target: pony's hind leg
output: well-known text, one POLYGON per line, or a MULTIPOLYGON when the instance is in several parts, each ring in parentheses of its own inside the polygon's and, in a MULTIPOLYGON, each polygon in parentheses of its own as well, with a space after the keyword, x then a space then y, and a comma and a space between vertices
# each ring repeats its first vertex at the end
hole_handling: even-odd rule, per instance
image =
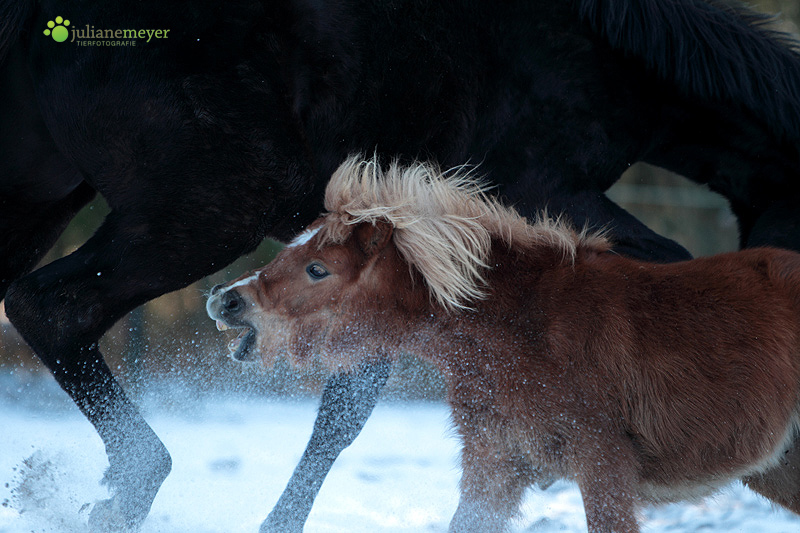
POLYGON ((780 459, 779 464, 762 473, 746 477, 741 480, 746 486, 777 504, 795 513, 800 515, 800 438, 796 437, 780 459))

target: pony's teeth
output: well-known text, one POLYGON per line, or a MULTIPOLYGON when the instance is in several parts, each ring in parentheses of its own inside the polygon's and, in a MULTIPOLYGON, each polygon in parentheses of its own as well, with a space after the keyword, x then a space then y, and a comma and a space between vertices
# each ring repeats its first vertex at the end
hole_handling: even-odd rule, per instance
POLYGON ((226 324, 219 320, 216 321, 216 326, 219 332, 220 331, 224 331, 229 329, 229 328, 226 324))
POLYGON ((234 354, 237 350, 242 340, 239 336, 229 342, 228 345, 228 349, 231 354, 234 354))

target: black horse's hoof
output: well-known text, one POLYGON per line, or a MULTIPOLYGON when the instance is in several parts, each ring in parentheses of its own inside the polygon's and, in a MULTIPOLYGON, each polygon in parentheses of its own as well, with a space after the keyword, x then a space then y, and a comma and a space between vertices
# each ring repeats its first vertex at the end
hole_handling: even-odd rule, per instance
POLYGON ((91 512, 89 517, 88 524, 90 533, 135 533, 139 531, 143 522, 147 515, 138 513, 131 517, 131 512, 125 512, 120 504, 119 496, 110 499, 97 502, 91 512))
POLYGON ((97 502, 90 513, 88 526, 91 533, 134 533, 138 532, 149 513, 153 501, 161 485, 171 470, 172 461, 164 445, 152 434, 143 434, 136 441, 136 446, 126 448, 126 453, 109 453, 111 465, 106 472, 102 483, 108 486, 113 497, 97 502))

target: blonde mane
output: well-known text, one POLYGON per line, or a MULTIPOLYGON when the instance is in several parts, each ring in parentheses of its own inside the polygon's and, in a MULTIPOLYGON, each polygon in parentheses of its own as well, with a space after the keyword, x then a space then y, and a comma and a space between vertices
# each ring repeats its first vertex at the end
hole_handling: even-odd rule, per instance
POLYGON ((567 261, 574 261, 579 245, 606 250, 611 246, 601 234, 575 231, 561 219, 552 219, 544 213, 532 224, 510 207, 503 206, 497 199, 486 194, 488 187, 465 166, 444 172, 430 163, 417 162, 409 166, 401 166, 396 160, 384 171, 377 159, 365 160, 360 156, 352 156, 337 169, 327 187, 325 195, 325 208, 329 212, 320 243, 342 241, 350 232, 348 227, 361 222, 388 221, 394 228, 394 243, 404 260, 421 274, 435 300, 447 309, 468 309, 471 301, 485 297, 485 274, 493 238, 499 238, 510 246, 542 244, 557 248, 567 261))

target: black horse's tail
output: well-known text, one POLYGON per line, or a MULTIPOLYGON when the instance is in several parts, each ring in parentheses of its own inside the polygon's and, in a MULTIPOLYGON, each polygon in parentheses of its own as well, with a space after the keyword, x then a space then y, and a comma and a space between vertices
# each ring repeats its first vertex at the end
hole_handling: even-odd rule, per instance
POLYGON ((574 0, 580 16, 614 48, 640 59, 663 79, 672 82, 685 94, 709 100, 723 100, 744 108, 762 118, 779 138, 789 138, 796 142, 800 141, 800 56, 797 52, 798 42, 789 35, 771 28, 772 17, 756 13, 744 7, 722 0, 574 0))
POLYGON ((34 5, 34 0, 0 0, 0 63, 1 65, 9 50, 18 39, 25 26, 27 21, 33 11, 34 5))

